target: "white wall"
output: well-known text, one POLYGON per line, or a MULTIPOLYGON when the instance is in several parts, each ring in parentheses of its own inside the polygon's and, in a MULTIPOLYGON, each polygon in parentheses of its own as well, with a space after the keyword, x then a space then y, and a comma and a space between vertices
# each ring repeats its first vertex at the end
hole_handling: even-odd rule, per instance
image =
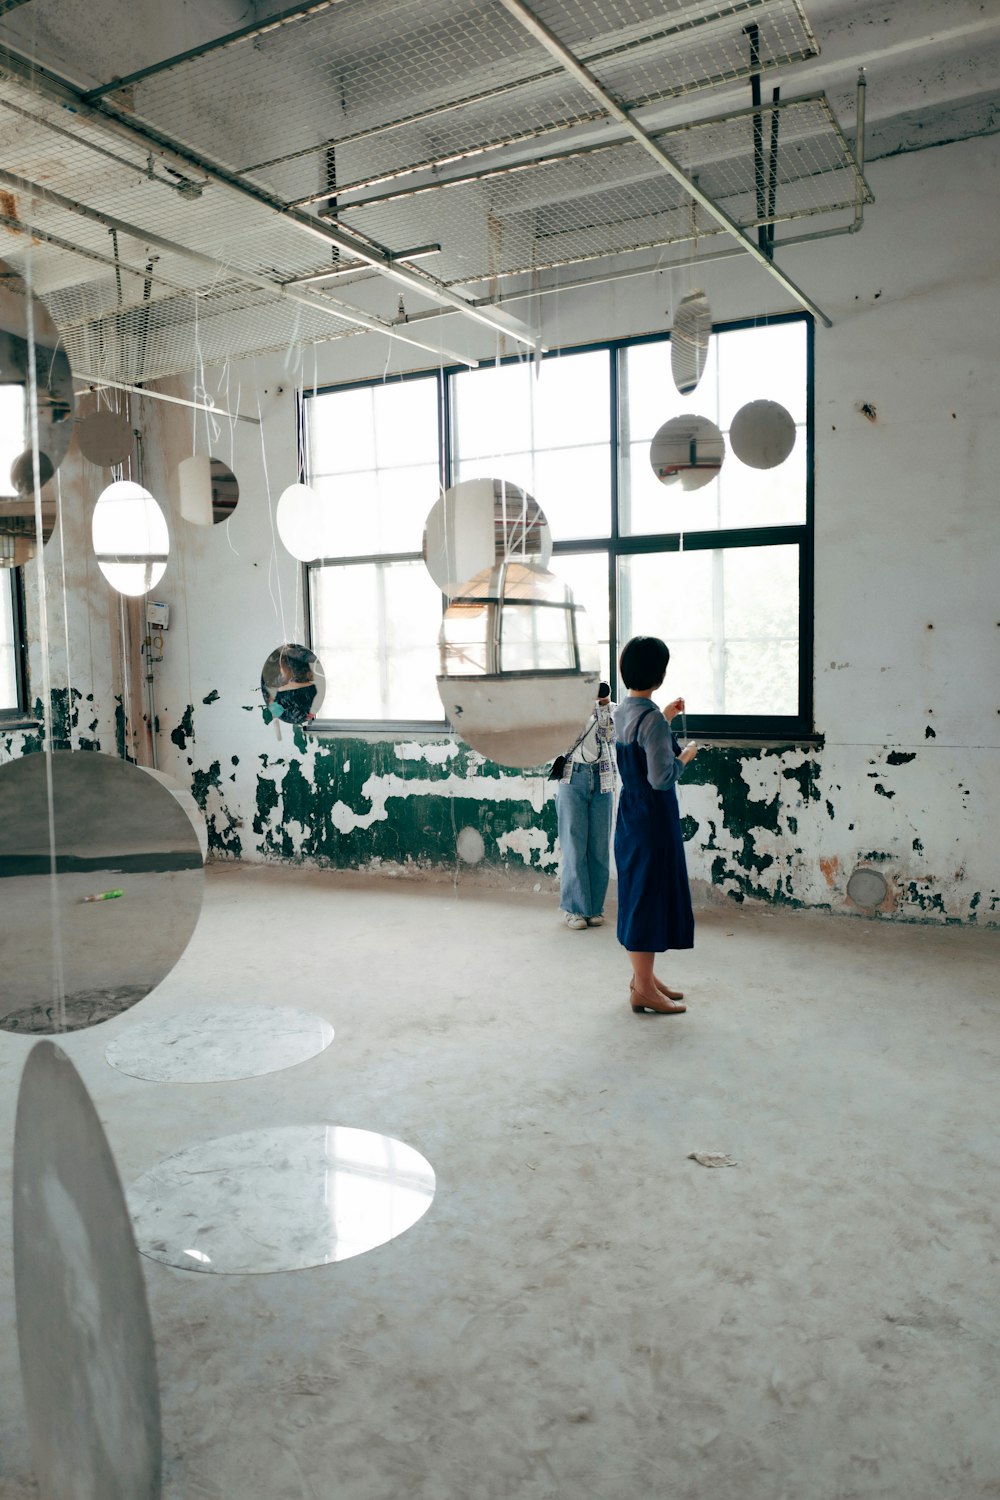
MULTIPOLYGON (((734 896, 845 907, 846 879, 859 862, 879 865, 890 884, 886 912, 938 920, 996 921, 1000 890, 994 846, 1000 799, 1000 591, 997 587, 1000 450, 994 375, 1000 262, 992 225, 1000 182, 1000 136, 877 162, 869 171, 876 198, 860 234, 788 249, 780 262, 834 321, 816 334, 816 728, 826 739, 819 751, 720 750, 702 763, 703 782, 683 787, 683 811, 697 823, 687 847, 693 877, 734 896)), ((157 678, 159 765, 196 788, 211 818, 216 849, 255 859, 277 854, 355 864, 384 860, 451 861, 454 847, 441 804, 459 808, 455 827, 477 818, 512 867, 555 869, 554 822, 537 779, 501 775, 452 747, 376 746, 333 740, 318 748, 262 725, 257 687, 262 660, 280 641, 304 635, 301 571, 279 545, 272 519, 277 496, 295 477, 294 387, 381 374, 436 361, 365 334, 335 344, 264 357, 205 377, 222 402, 263 421, 224 428, 215 448, 237 471, 243 498, 229 525, 200 530, 171 515, 172 561, 156 596, 170 601, 174 616, 157 678), (190 706, 194 737, 178 730, 190 706)), ((545 340, 554 347, 664 329, 687 278, 662 273, 541 299, 545 340)), ((92 674, 101 722, 106 726, 115 616, 97 569, 75 556, 68 571, 72 669, 78 685, 92 674)), ((729 260, 705 267, 703 279, 717 320, 777 313, 792 307, 788 294, 749 261, 729 260)), ((143 401, 145 477, 155 494, 168 502, 175 462, 191 452, 192 418, 181 409, 143 401)), ((85 465, 76 463, 73 546, 83 548, 85 465)), ((507 351, 485 330, 461 335, 486 357, 507 351)), ((45 564, 60 599, 63 585, 50 543, 45 564)), ((457 321, 440 319, 441 336, 454 340, 457 321)), ((17 738, 6 735, 0 755, 18 754, 17 738)))

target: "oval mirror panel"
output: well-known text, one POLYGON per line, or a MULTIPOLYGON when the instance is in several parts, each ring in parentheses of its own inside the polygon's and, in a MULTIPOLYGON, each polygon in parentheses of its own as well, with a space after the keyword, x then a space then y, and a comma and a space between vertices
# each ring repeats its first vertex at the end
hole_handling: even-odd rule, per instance
POLYGON ((479 478, 460 482, 446 490, 428 513, 423 540, 423 558, 433 580, 444 593, 451 595, 467 580, 482 571, 510 561, 532 562, 545 568, 552 554, 552 540, 548 523, 538 503, 523 488, 503 479, 479 478))
POLYGON ((725 442, 717 426, 705 417, 685 414, 669 421, 659 428, 651 443, 650 462, 656 477, 665 485, 679 484, 686 492, 706 486, 718 475, 725 455, 725 442))
POLYGON ((94 551, 102 573, 116 590, 130 596, 143 595, 158 583, 165 572, 169 549, 169 541, 166 520, 158 503, 148 491, 132 481, 116 481, 107 487, 99 497, 92 519, 92 534, 94 551))

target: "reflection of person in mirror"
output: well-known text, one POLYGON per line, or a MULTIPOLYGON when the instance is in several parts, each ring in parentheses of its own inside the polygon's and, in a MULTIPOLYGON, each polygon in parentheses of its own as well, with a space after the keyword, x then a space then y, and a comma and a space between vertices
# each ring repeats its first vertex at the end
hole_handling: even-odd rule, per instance
POLYGON ((621 679, 630 692, 614 713, 621 789, 614 844, 618 881, 618 940, 628 952, 633 972, 629 995, 633 1011, 672 1014, 685 1012, 682 992, 671 989, 653 975, 656 953, 693 947, 694 923, 675 785, 698 750, 696 745, 682 746, 670 728, 671 720, 685 709, 683 697, 672 700, 661 712, 651 700, 653 692, 663 684, 670 653, 664 641, 654 637, 635 637, 626 644, 620 658, 621 679))
POLYGON ((304 646, 290 644, 281 648, 279 659, 279 680, 274 690, 269 696, 269 702, 280 709, 280 718, 291 724, 299 724, 307 722, 315 717, 311 707, 318 693, 314 672, 315 654, 304 646))
POLYGON ((566 925, 575 930, 602 925, 604 901, 609 881, 609 855, 615 771, 613 755, 614 729, 609 684, 600 683, 594 711, 578 742, 567 755, 564 770, 556 791, 559 844, 561 848, 560 903, 566 925))

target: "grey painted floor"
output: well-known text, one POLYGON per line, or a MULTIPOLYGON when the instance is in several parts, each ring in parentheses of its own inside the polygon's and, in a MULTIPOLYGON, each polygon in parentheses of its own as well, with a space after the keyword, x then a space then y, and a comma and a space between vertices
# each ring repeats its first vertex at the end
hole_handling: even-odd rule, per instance
MULTIPOLYGON (((176 1149, 218 1133, 322 1120, 396 1135, 425 1154, 438 1174, 435 1203, 413 1230, 367 1254, 326 1268, 265 1276, 199 1276, 144 1259, 163 1389, 166 1500, 648 1500, 972 1500, 1000 1495, 998 1154, 1000 933, 720 907, 699 914, 698 947, 666 972, 685 986, 692 1009, 680 1018, 633 1017, 626 1003, 628 974, 611 926, 575 934, 559 925, 551 895, 268 869, 210 869, 204 917, 181 964, 135 1011, 64 1041, 94 1096, 126 1184, 176 1149), (203 1004, 292 1003, 317 1010, 337 1027, 333 1047, 296 1068, 240 1082, 186 1086, 146 1082, 118 1073, 103 1060, 106 1043, 133 1023, 203 1004), (709 1171, 689 1151, 728 1151, 740 1166, 709 1171)), ((0 1181, 0 1497, 33 1495, 16 1366, 9 1232, 9 1146, 0 1181)), ((0 1034, 0 1125, 8 1142, 27 1038, 0 1034)))

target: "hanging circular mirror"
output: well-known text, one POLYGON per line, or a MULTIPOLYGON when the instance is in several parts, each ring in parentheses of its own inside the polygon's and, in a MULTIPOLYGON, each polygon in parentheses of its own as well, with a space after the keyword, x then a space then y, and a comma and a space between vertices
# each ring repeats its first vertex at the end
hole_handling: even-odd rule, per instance
POLYGON ((302 562, 312 562, 320 555, 322 502, 315 491, 305 484, 297 483, 286 488, 279 498, 276 513, 276 522, 279 535, 285 547, 293 557, 302 562))
POLYGON ((100 495, 92 517, 92 534, 94 551, 102 573, 116 590, 130 596, 142 596, 158 583, 164 574, 169 551, 169 541, 166 520, 158 503, 148 491, 132 481, 116 481, 107 487, 100 495))
POLYGON ((685 295, 679 303, 673 321, 670 338, 671 368, 675 386, 682 395, 690 394, 697 387, 705 368, 712 329, 712 314, 706 294, 701 289, 695 289, 685 295))
POLYGON ((733 416, 729 433, 730 446, 737 459, 751 467, 764 470, 777 467, 790 455, 796 440, 796 430, 794 420, 784 406, 772 401, 761 399, 746 404, 733 416))
POLYGON ((132 426, 126 413, 105 407, 88 411, 77 420, 76 435, 78 445, 86 460, 100 467, 109 468, 124 464, 132 454, 133 444, 132 426))
POLYGON ((717 426, 707 418, 691 414, 686 414, 672 419, 660 427, 651 442, 650 461, 656 477, 665 485, 679 484, 686 491, 696 490, 711 482, 719 473, 725 454, 725 443, 717 426))
POLYGON ((37 423, 37 480, 42 489, 42 544, 48 538, 55 522, 55 497, 44 490, 65 455, 73 434, 74 391, 71 367, 54 323, 39 298, 30 296, 24 279, 8 264, 0 260, 0 566, 20 566, 35 554, 38 544, 35 502, 36 458, 32 448, 32 426, 37 423), (33 408, 30 393, 32 344, 36 393, 33 408))
POLYGON ((239 484, 230 468, 221 460, 202 455, 194 455, 178 463, 177 484, 181 515, 186 520, 199 526, 208 526, 229 520, 239 500, 239 484))
POLYGON ((261 674, 261 689, 268 721, 276 720, 293 725, 306 725, 317 717, 325 695, 325 678, 321 662, 309 647, 296 643, 285 643, 270 653, 263 666, 261 674))
POLYGON ((91 750, 28 755, 0 766, 0 961, 5 979, 0 1029, 41 1034, 81 1029, 114 1017, 140 1000, 169 973, 183 953, 197 923, 202 899, 203 869, 198 837, 186 812, 166 788, 135 765, 91 750), (51 763, 51 821, 47 772, 51 763))
POLYGON ((144 1282, 129 1211, 106 1135, 91 1098, 66 1052, 44 1040, 30 1050, 21 1078, 14 1139, 13 1200, 13 1252, 18 1344, 26 1413, 39 1494, 50 1500, 156 1500, 161 1493, 161 1420, 155 1345, 144 1282))
POLYGON ((534 498, 520 487, 504 479, 480 478, 460 482, 444 492, 428 513, 423 540, 423 558, 433 580, 444 593, 451 595, 463 582, 481 571, 509 561, 531 562, 546 567, 552 553, 552 538, 546 518, 534 498))
POLYGON ((441 673, 436 681, 448 721, 467 744, 497 764, 518 768, 534 767, 554 758, 570 745, 590 713, 598 688, 598 653, 581 606, 577 605, 568 586, 546 569, 530 564, 511 563, 484 570, 458 590, 444 616, 440 636, 441 673))

